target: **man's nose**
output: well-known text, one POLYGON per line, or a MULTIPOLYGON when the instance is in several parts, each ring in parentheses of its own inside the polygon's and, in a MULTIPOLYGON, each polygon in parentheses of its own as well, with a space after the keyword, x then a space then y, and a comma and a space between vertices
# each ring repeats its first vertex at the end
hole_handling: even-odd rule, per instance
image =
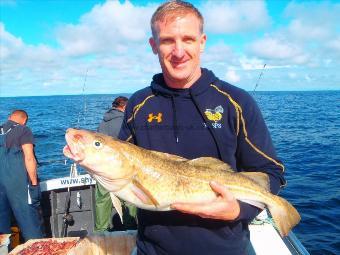
POLYGON ((185 52, 183 44, 180 42, 176 42, 172 53, 176 58, 182 58, 184 56, 184 52, 185 52))

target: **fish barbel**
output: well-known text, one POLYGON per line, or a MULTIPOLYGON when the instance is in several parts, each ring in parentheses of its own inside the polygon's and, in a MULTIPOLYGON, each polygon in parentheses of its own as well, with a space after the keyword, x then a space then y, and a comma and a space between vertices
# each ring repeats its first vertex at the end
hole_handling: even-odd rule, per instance
POLYGON ((69 128, 65 136, 67 144, 63 151, 65 156, 75 161, 86 169, 103 187, 109 191, 115 208, 122 219, 122 210, 120 201, 118 197, 142 209, 161 211, 171 210, 170 205, 176 202, 209 202, 216 198, 216 194, 209 185, 210 181, 216 181, 229 189, 236 199, 259 207, 264 206, 268 208, 281 235, 285 236, 300 220, 300 215, 292 205, 284 199, 269 192, 269 179, 266 173, 254 172, 235 172, 225 163, 215 158, 205 157, 189 160, 175 155, 144 149, 135 145, 102 134, 84 130, 78 130, 69 128))

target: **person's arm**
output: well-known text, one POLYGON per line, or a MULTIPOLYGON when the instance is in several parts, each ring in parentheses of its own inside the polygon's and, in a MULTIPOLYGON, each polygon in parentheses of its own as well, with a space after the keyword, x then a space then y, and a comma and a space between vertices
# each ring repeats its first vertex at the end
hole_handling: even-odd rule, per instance
POLYGON ((23 152, 24 156, 24 161, 27 172, 32 185, 34 186, 38 184, 37 175, 37 162, 35 157, 33 144, 23 144, 22 147, 23 152))
MULTIPOLYGON (((270 134, 259 108, 255 101, 252 97, 248 96, 242 105, 241 104, 243 119, 241 124, 240 133, 238 137, 238 148, 236 152, 237 163, 239 171, 256 172, 263 172, 268 174, 270 185, 270 190, 273 194, 277 194, 281 187, 285 185, 285 180, 283 175, 284 167, 281 161, 277 157, 270 134)), ((237 220, 244 220, 251 221, 261 210, 258 208, 249 204, 240 201, 240 214, 237 220)))

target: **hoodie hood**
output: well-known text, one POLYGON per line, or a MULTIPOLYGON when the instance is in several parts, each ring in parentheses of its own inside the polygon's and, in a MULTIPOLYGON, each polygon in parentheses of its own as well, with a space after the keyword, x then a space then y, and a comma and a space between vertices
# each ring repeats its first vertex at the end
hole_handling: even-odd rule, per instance
POLYGON ((124 114, 125 113, 115 108, 111 108, 111 109, 107 111, 104 115, 103 120, 106 122, 110 121, 116 118, 123 118, 124 114))
POLYGON ((162 95, 166 97, 184 97, 191 98, 191 93, 194 97, 202 93, 209 88, 210 84, 215 82, 215 81, 219 79, 213 74, 213 72, 207 69, 203 68, 201 68, 202 74, 200 78, 189 88, 183 89, 177 89, 168 87, 166 84, 162 73, 154 75, 151 84, 151 88, 153 92, 157 95, 158 94, 162 95))

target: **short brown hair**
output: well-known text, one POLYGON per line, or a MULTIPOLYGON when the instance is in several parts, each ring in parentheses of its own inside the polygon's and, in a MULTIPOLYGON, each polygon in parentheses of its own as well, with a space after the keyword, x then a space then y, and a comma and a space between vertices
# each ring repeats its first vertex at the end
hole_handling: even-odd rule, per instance
POLYGON ((155 12, 154 13, 151 19, 151 28, 153 37, 156 38, 155 22, 159 21, 163 21, 166 17, 182 17, 190 13, 193 14, 199 19, 200 23, 200 32, 203 33, 204 19, 203 17, 197 8, 192 5, 191 3, 179 0, 171 0, 173 1, 168 1, 159 6, 155 12))
POLYGON ((118 96, 120 97, 115 98, 113 102, 112 103, 112 107, 122 107, 126 105, 128 100, 128 98, 123 96, 118 96))

